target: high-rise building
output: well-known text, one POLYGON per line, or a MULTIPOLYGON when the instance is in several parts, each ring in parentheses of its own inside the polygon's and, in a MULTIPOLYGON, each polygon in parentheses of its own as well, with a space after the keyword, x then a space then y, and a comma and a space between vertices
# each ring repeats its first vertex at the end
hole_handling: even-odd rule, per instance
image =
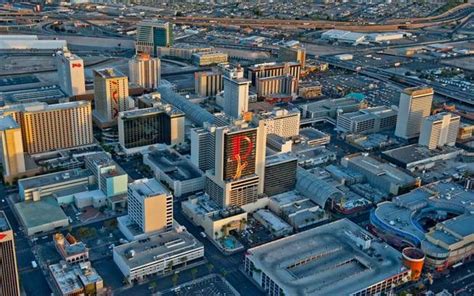
MULTIPOLYGON (((293 62, 279 63, 274 62, 270 63, 257 64, 253 66, 248 68, 247 74, 247 78, 251 81, 252 86, 256 86, 258 78, 266 77, 283 76, 288 74, 293 77, 298 81, 300 80, 301 65, 297 62, 293 62)), ((296 89, 298 89, 298 85, 296 85, 296 89)))
POLYGON ((265 169, 264 186, 264 193, 269 196, 271 196, 293 190, 296 185, 296 179, 297 165, 298 159, 290 154, 276 154, 271 156, 266 157, 265 169))
POLYGON ((430 115, 432 102, 434 93, 432 88, 420 87, 415 87, 411 88, 407 88, 401 92, 399 106, 395 135, 402 138, 407 139, 414 138, 419 136, 422 120, 426 117, 430 115))
POLYGON ((195 93, 200 96, 205 97, 210 97, 215 95, 223 90, 223 74, 218 71, 205 71, 201 72, 195 72, 195 93))
POLYGON ((423 119, 419 140, 420 145, 426 146, 430 149, 435 149, 442 146, 446 145, 450 146, 454 146, 456 139, 460 123, 460 116, 456 115, 447 112, 443 112, 435 115, 429 116, 423 119))
POLYGON ((25 162, 25 158, 23 146, 21 129, 17 122, 13 118, 12 116, 0 116, 0 136, 1 146, 0 146, 2 158, 4 180, 11 183, 11 179, 26 171, 25 162))
POLYGON ((57 68, 59 85, 62 90, 69 96, 73 96, 80 95, 85 93, 85 85, 84 64, 82 59, 76 55, 71 53, 67 49, 57 53, 57 68))
POLYGON ((129 98, 128 80, 127 76, 118 71, 111 68, 105 68, 107 69, 95 70, 94 73, 94 100, 95 104, 94 117, 101 123, 105 124, 115 121, 121 111, 126 111, 129 107, 128 96, 129 98))
POLYGON ((260 122, 263 122, 266 130, 266 135, 275 134, 283 138, 288 138, 299 135, 300 127, 300 114, 299 110, 275 109, 274 111, 259 114, 253 117, 253 122, 257 124, 260 122))
POLYGON ((64 149, 92 144, 94 140, 92 128, 92 114, 90 102, 84 101, 76 101, 49 105, 45 103, 36 103, 12 106, 4 110, 4 114, 10 114, 20 124, 23 141, 23 147, 25 151, 30 154, 35 154, 60 149, 64 149))
POLYGON ((19 280, 16 256, 15 249, 14 238, 14 234, 5 214, 3 211, 0 211, 0 280, 1 278, 0 287, 0 295, 5 296, 20 296, 19 280))
POLYGON ((250 81, 244 78, 243 77, 243 70, 239 66, 235 71, 231 71, 227 73, 224 77, 224 111, 227 115, 236 119, 241 118, 243 113, 248 111, 249 95, 249 89, 250 81))
POLYGON ((215 167, 215 133, 216 127, 208 125, 203 128, 197 128, 191 129, 191 135, 190 133, 191 143, 191 162, 197 167, 204 172, 215 167))
POLYGON ((142 179, 135 181, 129 185, 128 194, 128 213, 130 220, 134 222, 140 227, 143 232, 148 233, 158 231, 168 230, 172 228, 173 224, 173 196, 164 188, 162 184, 155 179, 142 179))
POLYGON ((287 62, 296 62, 300 63, 301 67, 304 68, 305 67, 306 59, 306 49, 300 46, 281 46, 278 52, 278 58, 280 61, 287 62))
POLYGON ((139 53, 129 60, 129 70, 130 82, 134 83, 146 89, 153 89, 157 88, 160 82, 161 70, 160 59, 150 57, 150 55, 146 53, 139 53))
POLYGON ((164 22, 157 20, 147 20, 141 22, 137 25, 136 44, 135 48, 137 52, 145 52, 155 57, 157 56, 157 47, 168 47, 173 46, 174 41, 173 38, 173 25, 168 22, 164 22))
POLYGON ((284 75, 282 76, 258 77, 256 83, 256 91, 258 97, 265 97, 273 95, 285 95, 289 96, 296 97, 298 83, 294 77, 289 75, 284 75))
POLYGON ((119 142, 123 149, 127 150, 135 148, 140 148, 161 143, 169 145, 174 145, 184 143, 185 133, 185 117, 183 112, 176 108, 170 105, 166 105, 159 103, 155 103, 154 107, 120 112, 118 122, 119 142))
POLYGON ((263 192, 265 163, 265 149, 266 135, 263 123, 256 127, 251 127, 246 123, 240 122, 230 126, 217 128, 215 138, 215 163, 214 170, 210 170, 206 172, 207 178, 205 188, 207 194, 219 204, 223 207, 235 206, 239 206, 255 202, 263 192))

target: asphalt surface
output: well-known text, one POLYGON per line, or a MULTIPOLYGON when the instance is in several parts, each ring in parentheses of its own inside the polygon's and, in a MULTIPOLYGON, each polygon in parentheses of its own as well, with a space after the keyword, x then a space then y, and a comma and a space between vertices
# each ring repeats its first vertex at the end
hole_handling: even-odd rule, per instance
POLYGON ((5 202, 0 202, 1 210, 4 211, 11 226, 15 234, 15 247, 18 266, 20 279, 20 283, 27 295, 42 296, 51 296, 51 290, 40 267, 33 269, 31 263, 35 258, 28 240, 26 236, 19 228, 20 226, 7 201, 8 196, 6 195, 13 193, 4 187, 4 185, 0 183, 0 195, 5 202))

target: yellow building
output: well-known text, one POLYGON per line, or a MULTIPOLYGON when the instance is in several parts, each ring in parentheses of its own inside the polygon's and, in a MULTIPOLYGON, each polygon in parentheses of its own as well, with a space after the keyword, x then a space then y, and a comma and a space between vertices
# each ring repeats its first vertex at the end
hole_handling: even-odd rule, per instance
POLYGON ((4 180, 8 182, 13 178, 26 171, 21 129, 17 122, 13 118, 12 116, 0 116, 0 136, 1 144, 0 146, 2 158, 4 180))
POLYGON ((77 101, 73 102, 63 103, 49 105, 45 103, 37 103, 12 106, 4 110, 4 115, 11 115, 17 122, 20 126, 23 140, 23 147, 26 153, 31 154, 43 153, 48 151, 64 149, 92 144, 94 140, 92 129, 92 117, 91 104, 86 101, 77 101))
POLYGON ((138 225, 144 233, 167 230, 171 229, 173 225, 173 196, 164 188, 162 184, 155 179, 143 179, 141 180, 137 180, 129 185, 128 194, 128 211, 129 219, 138 225))

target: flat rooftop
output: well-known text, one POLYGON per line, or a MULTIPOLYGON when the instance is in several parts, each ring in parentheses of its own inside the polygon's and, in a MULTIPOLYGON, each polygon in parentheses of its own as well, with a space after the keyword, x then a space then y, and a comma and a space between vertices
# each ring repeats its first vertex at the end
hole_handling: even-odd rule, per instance
POLYGON ((308 141, 325 138, 329 137, 329 135, 321 131, 311 127, 307 127, 300 130, 299 134, 303 137, 308 141))
POLYGON ((65 295, 76 292, 82 289, 87 285, 102 281, 102 279, 98 273, 90 265, 90 263, 83 263, 72 265, 58 263, 49 266, 50 271, 58 286, 62 293, 65 295))
POLYGON ((287 64, 291 67, 292 66, 297 66, 301 65, 297 62, 269 62, 271 63, 267 63, 257 64, 247 68, 252 71, 266 70, 285 67, 285 64, 287 64))
POLYGON ((292 227, 287 223, 279 217, 272 213, 271 211, 263 209, 259 209, 261 210, 256 211, 254 215, 257 214, 260 218, 268 223, 274 231, 278 232, 292 227))
POLYGON ((57 221, 68 220, 68 218, 62 209, 58 204, 56 200, 52 197, 44 197, 37 201, 30 201, 20 202, 15 204, 15 208, 26 228, 31 228, 47 224, 53 223, 57 221))
POLYGON ((288 153, 284 153, 282 154, 276 154, 269 156, 266 157, 265 162, 265 166, 269 166, 292 161, 297 161, 297 158, 294 156, 288 153))
POLYGON ((446 146, 431 150, 426 147, 417 144, 413 144, 390 150, 384 151, 383 154, 401 163, 406 165, 412 163, 425 160, 439 156, 445 154, 459 152, 460 150, 454 147, 446 146))
POLYGON ((289 295, 348 295, 391 277, 403 271, 404 267, 400 259, 401 254, 385 243, 373 239, 373 236, 352 222, 347 219, 343 219, 256 247, 248 250, 248 256, 256 266, 256 268, 260 269, 289 295), (371 239, 372 256, 367 250, 360 249, 354 242, 351 237, 356 237, 365 240, 371 239))
POLYGON ((183 181, 198 178, 203 174, 186 159, 182 156, 176 152, 166 149, 153 151, 147 154, 149 160, 173 180, 183 181))
POLYGON ((5 91, 0 93, 0 100, 2 100, 4 105, 8 105, 26 103, 41 102, 54 103, 61 99, 68 97, 57 85, 51 85, 49 86, 38 87, 30 88, 24 88, 16 90, 5 91))
POLYGON ((203 245, 189 233, 185 231, 179 233, 174 230, 150 236, 148 238, 131 242, 115 247, 113 251, 118 255, 122 257, 123 261, 127 264, 130 269, 142 267, 143 265, 189 251, 199 248, 203 248, 203 245))
POLYGON ((439 223, 440 226, 450 229, 461 236, 467 236, 474 233, 472 226, 474 222, 474 205, 474 194, 470 191, 465 191, 463 187, 454 183, 446 182, 438 182, 418 188, 410 192, 393 198, 392 202, 384 202, 379 204, 374 212, 377 221, 393 231, 400 234, 407 234, 415 237, 418 243, 423 241, 427 232, 422 228, 418 222, 423 217, 423 213, 433 211, 449 212, 457 215, 456 217, 439 223))
POLYGON ((398 168, 393 166, 389 163, 380 161, 374 158, 363 154, 358 155, 348 156, 345 157, 349 162, 362 169, 376 175, 381 178, 384 178, 391 182, 398 184, 406 184, 415 182, 415 178, 407 173, 406 173, 398 168))
POLYGON ((19 128, 19 127, 18 123, 14 120, 12 116, 0 116, 0 130, 6 130, 19 128))
POLYGON ((106 69, 102 69, 94 70, 94 73, 99 76, 105 79, 114 78, 124 78, 128 77, 121 72, 113 68, 104 68, 106 69))
POLYGON ((27 190, 33 188, 41 187, 45 187, 59 183, 72 181, 76 179, 86 178, 92 175, 91 171, 87 169, 73 169, 69 170, 63 171, 42 175, 28 178, 20 179, 18 182, 21 189, 27 190))
POLYGON ((419 87, 404 88, 403 93, 404 93, 411 96, 418 96, 433 95, 434 93, 433 89, 421 86, 419 87))
POLYGON ((11 227, 5 214, 4 211, 0 211, 0 231, 7 231, 11 229, 11 227))
POLYGON ((134 182, 129 184, 129 190, 133 190, 141 195, 148 197, 157 195, 162 194, 169 194, 169 192, 160 182, 153 178, 154 179, 142 179, 134 181, 134 182))
POLYGON ((120 118, 124 119, 124 120, 142 117, 150 115, 154 115, 160 113, 165 113, 171 116, 175 116, 179 115, 184 116, 184 113, 180 110, 169 104, 163 104, 160 106, 156 106, 160 103, 157 103, 154 107, 148 108, 138 109, 120 112, 120 118))
POLYGON ((373 118, 382 118, 391 116, 395 116, 397 115, 397 111, 385 106, 377 106, 379 107, 374 107, 358 110, 360 111, 345 113, 341 115, 353 121, 364 121, 373 118))

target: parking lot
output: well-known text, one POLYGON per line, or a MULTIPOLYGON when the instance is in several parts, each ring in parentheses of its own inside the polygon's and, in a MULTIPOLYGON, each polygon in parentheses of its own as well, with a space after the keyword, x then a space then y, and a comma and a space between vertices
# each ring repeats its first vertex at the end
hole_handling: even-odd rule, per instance
POLYGON ((223 277, 215 274, 213 274, 184 284, 176 288, 171 291, 163 293, 162 296, 208 296, 212 295, 229 296, 234 296, 239 295, 223 277))

